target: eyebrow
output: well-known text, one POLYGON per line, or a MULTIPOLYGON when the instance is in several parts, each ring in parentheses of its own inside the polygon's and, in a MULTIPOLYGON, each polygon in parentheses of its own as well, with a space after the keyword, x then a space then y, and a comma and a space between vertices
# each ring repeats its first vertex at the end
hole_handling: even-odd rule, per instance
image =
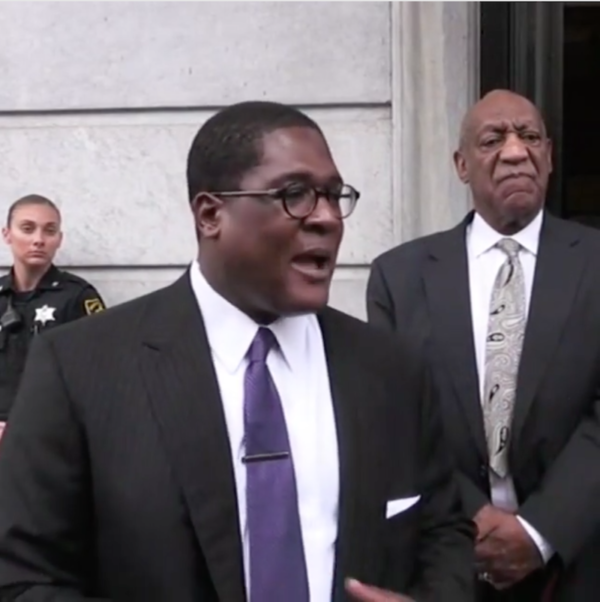
POLYGON ((58 226, 60 222, 56 221, 52 221, 39 224, 34 220, 26 218, 22 220, 17 222, 20 225, 41 225, 42 227, 53 226, 58 226))
POLYGON ((517 130, 520 131, 528 129, 535 129, 542 130, 541 125, 532 120, 521 121, 516 124, 507 122, 509 120, 499 120, 497 121, 490 121, 483 124, 480 130, 481 133, 485 132, 505 130, 512 126, 517 130))
MULTIPOLYGON (((315 181, 314 174, 304 171, 293 171, 283 174, 271 181, 271 186, 276 188, 284 185, 291 180, 300 181, 307 184, 314 184, 315 181)), ((334 186, 343 184, 343 181, 340 175, 330 176, 325 186, 334 186)))

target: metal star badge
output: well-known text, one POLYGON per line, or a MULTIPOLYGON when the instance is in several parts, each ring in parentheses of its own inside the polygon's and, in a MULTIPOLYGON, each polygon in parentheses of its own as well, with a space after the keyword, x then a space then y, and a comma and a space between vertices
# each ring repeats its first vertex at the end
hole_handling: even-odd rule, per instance
POLYGON ((56 310, 56 308, 47 306, 49 305, 45 305, 35 310, 35 316, 34 321, 39 322, 44 326, 48 322, 55 321, 54 313, 56 310))

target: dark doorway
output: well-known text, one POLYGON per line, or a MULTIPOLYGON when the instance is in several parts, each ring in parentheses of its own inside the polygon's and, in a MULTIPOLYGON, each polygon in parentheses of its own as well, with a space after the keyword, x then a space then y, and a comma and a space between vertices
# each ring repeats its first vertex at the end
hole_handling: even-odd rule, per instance
POLYGON ((564 4, 563 131, 563 162, 564 200, 563 213, 565 217, 600 227, 600 90, 598 86, 600 71, 600 3, 569 3, 564 4))

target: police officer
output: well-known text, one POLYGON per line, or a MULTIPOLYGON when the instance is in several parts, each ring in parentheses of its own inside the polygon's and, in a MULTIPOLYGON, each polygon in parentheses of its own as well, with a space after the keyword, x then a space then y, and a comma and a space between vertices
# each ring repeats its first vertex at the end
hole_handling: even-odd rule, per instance
POLYGON ((32 337, 51 328, 103 310, 105 306, 97 290, 82 278, 53 266, 53 260, 62 240, 60 211, 52 201, 40 195, 28 195, 14 202, 9 209, 6 225, 3 229, 4 240, 10 246, 13 257, 13 265, 9 273, 0 278, 0 424, 6 422, 15 397, 32 337))

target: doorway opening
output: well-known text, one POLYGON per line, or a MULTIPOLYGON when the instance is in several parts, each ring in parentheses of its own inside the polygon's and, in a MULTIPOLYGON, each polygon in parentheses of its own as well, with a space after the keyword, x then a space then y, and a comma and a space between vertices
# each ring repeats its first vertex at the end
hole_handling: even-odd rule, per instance
POLYGON ((598 79, 600 72, 600 2, 564 3, 563 117, 562 155, 563 163, 563 217, 600 228, 600 90, 598 79))

